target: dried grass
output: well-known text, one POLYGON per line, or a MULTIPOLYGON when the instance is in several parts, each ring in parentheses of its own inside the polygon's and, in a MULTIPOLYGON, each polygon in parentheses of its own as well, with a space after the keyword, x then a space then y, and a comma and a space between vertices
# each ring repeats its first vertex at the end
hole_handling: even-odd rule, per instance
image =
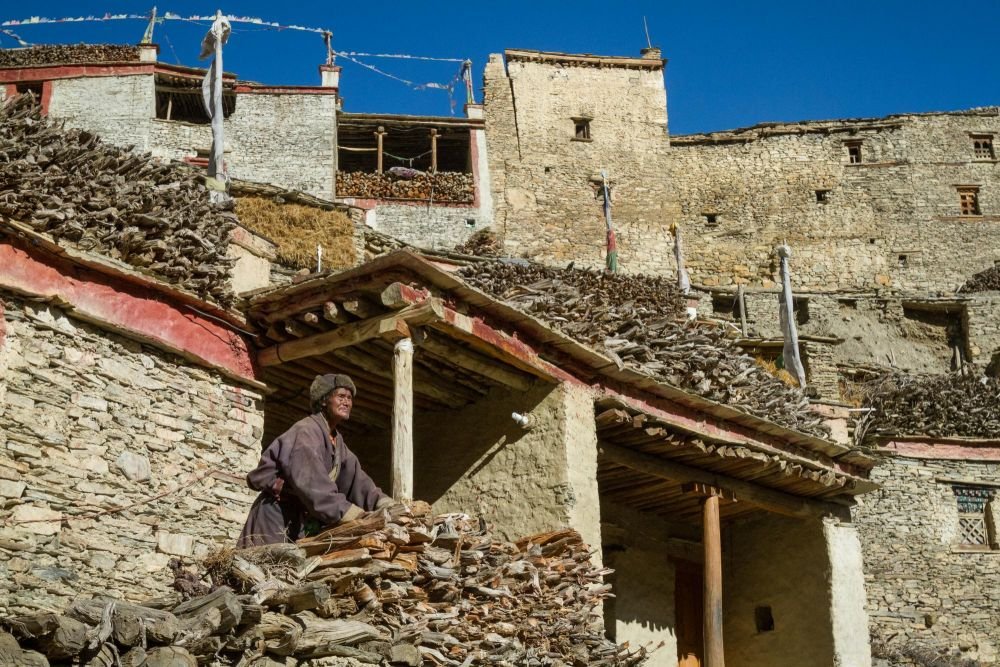
POLYGON ((755 359, 756 364, 773 376, 777 378, 788 386, 795 387, 799 387, 798 382, 794 376, 785 369, 777 367, 776 362, 762 358, 764 357, 757 356, 755 359))
POLYGON ((271 199, 256 197, 241 197, 236 200, 236 211, 241 223, 249 229, 270 239, 276 243, 279 263, 295 268, 316 271, 317 244, 323 247, 323 269, 349 268, 357 262, 353 224, 348 215, 340 211, 328 210, 299 204, 279 203, 271 199))

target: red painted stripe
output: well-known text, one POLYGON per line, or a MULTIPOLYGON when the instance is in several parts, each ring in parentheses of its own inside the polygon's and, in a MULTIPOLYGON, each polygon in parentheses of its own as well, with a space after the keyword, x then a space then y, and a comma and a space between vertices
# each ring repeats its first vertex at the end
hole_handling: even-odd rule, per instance
POLYGON ((165 349, 194 359, 238 379, 257 380, 249 344, 232 328, 205 317, 143 287, 130 284, 85 267, 76 265, 34 249, 30 250, 5 242, 0 244, 0 287, 19 293, 50 298, 69 305, 81 319, 102 322, 128 332, 134 337, 165 349))
POLYGON ((881 452, 912 458, 925 459, 954 460, 989 461, 1000 461, 1000 441, 981 443, 974 443, 960 444, 953 442, 929 442, 903 441, 888 441, 880 448, 881 452))
POLYGON ((56 79, 87 77, 119 76, 139 74, 153 74, 155 67, 155 63, 129 63, 125 64, 78 65, 61 65, 30 67, 15 69, 0 69, 0 83, 5 83, 25 81, 48 81, 56 79))

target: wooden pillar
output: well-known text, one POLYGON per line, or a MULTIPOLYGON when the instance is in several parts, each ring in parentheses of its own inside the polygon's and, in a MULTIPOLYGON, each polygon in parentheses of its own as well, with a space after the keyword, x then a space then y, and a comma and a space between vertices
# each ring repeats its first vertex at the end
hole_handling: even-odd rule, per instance
POLYGON ((745 297, 745 285, 739 284, 737 290, 737 304, 741 327, 741 334, 745 339, 748 335, 748 330, 746 314, 745 297))
POLYGON ((437 129, 430 129, 431 143, 431 172, 436 174, 438 161, 437 158, 437 141, 439 134, 437 129))
POLYGON ((412 338, 405 338, 395 343, 393 358, 393 382, 394 386, 393 401, 392 436, 392 470, 391 474, 392 496, 397 500, 413 500, 413 448, 412 425, 413 420, 412 363, 414 348, 412 338))
POLYGON ((375 132, 377 139, 377 173, 383 173, 383 138, 386 133, 383 126, 379 126, 375 132))
POLYGON ((693 493, 702 497, 703 526, 704 574, 703 594, 704 604, 703 631, 704 641, 704 667, 724 667, 722 573, 721 533, 719 505, 722 498, 735 502, 735 498, 731 492, 721 488, 699 483, 688 483, 681 486, 685 492, 693 493))
POLYGON ((719 512, 719 495, 711 495, 703 499, 704 591, 704 635, 706 667, 724 667, 723 630, 721 540, 719 512))

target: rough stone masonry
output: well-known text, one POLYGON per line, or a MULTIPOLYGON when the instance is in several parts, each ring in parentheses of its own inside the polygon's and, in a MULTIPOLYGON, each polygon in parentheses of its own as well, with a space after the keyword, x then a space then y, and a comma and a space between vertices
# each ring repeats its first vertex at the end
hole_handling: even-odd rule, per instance
POLYGON ((77 321, 56 309, 2 292, 4 335, 0 335, 0 497, 6 520, 0 528, 0 546, 13 555, 0 563, 0 615, 61 608, 81 594, 109 593, 133 600, 166 594, 172 580, 167 564, 172 557, 197 556, 235 540, 253 498, 239 473, 252 467, 259 455, 263 421, 260 395, 172 356, 77 321))

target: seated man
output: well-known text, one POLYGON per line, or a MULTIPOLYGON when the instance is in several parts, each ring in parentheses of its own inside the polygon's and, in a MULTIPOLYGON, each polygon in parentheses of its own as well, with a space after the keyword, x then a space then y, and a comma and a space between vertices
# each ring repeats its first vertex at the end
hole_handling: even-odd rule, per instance
POLYGON ((264 451, 257 467, 247 475, 248 486, 260 492, 252 507, 238 543, 241 548, 281 542, 291 542, 318 531, 325 526, 355 519, 368 510, 379 509, 395 504, 393 499, 382 492, 362 469, 357 458, 346 446, 336 426, 349 419, 356 388, 350 377, 342 374, 327 374, 315 377, 310 389, 311 415, 300 420, 271 443, 264 451))

